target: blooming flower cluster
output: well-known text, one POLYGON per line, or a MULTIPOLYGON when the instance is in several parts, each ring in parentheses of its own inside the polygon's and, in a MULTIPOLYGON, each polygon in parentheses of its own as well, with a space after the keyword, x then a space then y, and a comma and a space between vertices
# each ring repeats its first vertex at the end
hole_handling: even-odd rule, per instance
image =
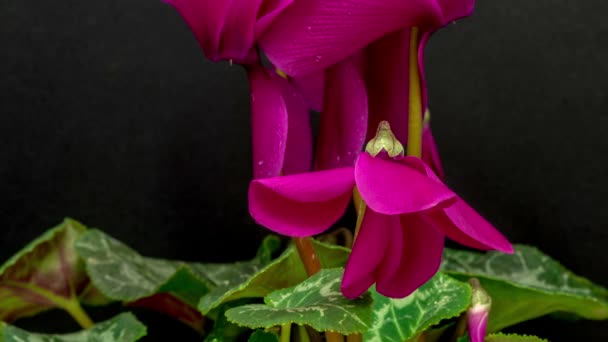
POLYGON ((257 222, 276 232, 293 237, 311 236, 325 231, 342 216, 354 193, 363 203, 359 208, 360 226, 342 282, 342 293, 349 298, 356 298, 375 283, 378 292, 390 297, 405 297, 432 277, 438 270, 446 236, 462 244, 483 250, 494 249, 509 253, 513 249, 506 239, 442 182, 443 173, 428 122, 427 98, 423 64, 424 47, 431 34, 452 21, 469 15, 473 11, 474 0, 165 0, 178 10, 191 28, 207 57, 214 61, 227 60, 244 66, 250 81, 252 122, 254 179, 249 190, 250 213, 257 222), (322 113, 314 152, 309 113, 312 109, 322 113))

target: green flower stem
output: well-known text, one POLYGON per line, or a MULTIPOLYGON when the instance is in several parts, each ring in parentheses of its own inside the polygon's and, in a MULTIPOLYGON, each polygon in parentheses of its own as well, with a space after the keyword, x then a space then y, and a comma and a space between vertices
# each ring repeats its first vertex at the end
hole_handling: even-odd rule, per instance
POLYGON ((280 342, 290 342, 291 338, 291 328, 292 324, 291 323, 288 323, 281 325, 280 342))
POLYGON ((407 155, 421 158, 422 152, 422 141, 423 119, 422 106, 421 85, 418 61, 418 50, 419 46, 418 37, 418 28, 416 27, 411 29, 410 41, 409 92, 409 109, 407 155))
POLYGON ((300 342, 311 342, 310 336, 309 335, 307 331, 305 326, 301 325, 298 325, 298 329, 299 339, 300 342))

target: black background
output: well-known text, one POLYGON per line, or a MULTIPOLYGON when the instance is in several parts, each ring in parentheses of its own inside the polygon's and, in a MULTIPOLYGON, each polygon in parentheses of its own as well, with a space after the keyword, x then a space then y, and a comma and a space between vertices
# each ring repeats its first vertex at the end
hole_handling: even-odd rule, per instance
MULTIPOLYGON (((247 213, 246 190, 251 176, 248 85, 241 67, 207 62, 187 26, 170 6, 156 0, 59 1, 0 0, 0 260, 4 260, 66 215, 103 230, 149 256, 201 261, 227 261, 250 258, 265 231, 255 226, 247 213)), ((512 242, 534 244, 575 272, 608 287, 608 202, 605 166, 608 161, 608 64, 606 5, 603 0, 569 1, 565 0, 478 1, 474 16, 435 34, 427 48, 426 65, 433 125, 450 186, 495 224, 512 242)), ((564 322, 545 317, 516 328, 560 341, 607 340, 608 328, 604 322, 564 322)), ((154 334, 175 333, 190 336, 188 330, 149 313, 141 313, 154 334)), ((37 328, 45 318, 48 331, 63 315, 50 313, 37 320, 24 320, 23 326, 37 328)))

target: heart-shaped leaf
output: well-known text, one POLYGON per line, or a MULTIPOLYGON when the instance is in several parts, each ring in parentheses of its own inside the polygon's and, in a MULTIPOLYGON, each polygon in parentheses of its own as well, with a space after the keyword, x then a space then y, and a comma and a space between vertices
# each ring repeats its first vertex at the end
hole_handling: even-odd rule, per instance
MULTIPOLYGON (((275 290, 293 286, 305 280, 308 276, 295 246, 291 244, 280 256, 262 268, 257 270, 249 269, 236 274, 228 281, 214 289, 208 294, 201 298, 198 308, 205 315, 215 308, 223 303, 241 298, 261 298, 275 290)), ((348 249, 341 247, 327 244, 312 240, 313 245, 323 267, 328 268, 344 266, 350 253, 348 249)), ((235 271, 230 265, 219 266, 219 270, 224 268, 228 270, 235 271)))
POLYGON ((97 289, 108 298, 126 302, 131 305, 149 308, 166 313, 179 319, 198 330, 202 329, 202 317, 196 308, 200 298, 216 287, 243 281, 262 268, 264 263, 269 261, 271 255, 280 245, 279 239, 273 235, 264 240, 255 259, 251 261, 231 264, 212 264, 190 263, 144 257, 119 241, 98 230, 90 230, 77 241, 76 246, 79 255, 84 259, 87 271, 97 289))
POLYGON ((22 342, 26 341, 37 342, 65 342, 88 341, 94 342, 96 341, 129 342, 136 341, 146 335, 146 327, 141 323, 130 313, 123 313, 107 321, 101 322, 86 330, 69 334, 44 334, 32 333, 10 325, 0 322, 0 341, 7 342, 22 342))
POLYGON ((74 241, 87 230, 82 224, 67 218, 63 223, 56 227, 51 229, 25 247, 0 267, 0 320, 10 322, 22 317, 30 316, 51 308, 62 308, 74 315, 74 311, 79 309, 78 298, 81 291, 86 288, 89 281, 82 263, 79 259, 74 248, 74 241))
POLYGON ((372 300, 369 292, 354 300, 348 300, 341 294, 340 285, 344 269, 324 269, 294 287, 275 291, 264 298, 265 304, 253 304, 236 307, 225 312, 228 320, 242 326, 253 328, 268 328, 289 323, 295 323, 301 325, 308 325, 318 331, 332 331, 344 334, 350 334, 361 333, 369 329, 372 319, 372 300))
POLYGON ((456 280, 444 274, 439 273, 430 280, 406 298, 400 299, 393 299, 382 296, 373 290, 372 294, 374 302, 374 317, 372 326, 364 335, 364 340, 377 342, 392 341, 405 341, 416 337, 427 329, 443 320, 458 316, 469 307, 471 299, 471 289, 469 285, 456 280))
POLYGON ((557 262, 533 247, 520 245, 515 247, 515 252, 511 255, 496 252, 480 253, 447 249, 444 254, 442 270, 455 277, 464 281, 472 277, 478 278, 483 286, 492 298, 492 309, 489 316, 488 331, 497 331, 508 326, 554 312, 566 312, 590 319, 608 319, 608 290, 572 273, 557 262))

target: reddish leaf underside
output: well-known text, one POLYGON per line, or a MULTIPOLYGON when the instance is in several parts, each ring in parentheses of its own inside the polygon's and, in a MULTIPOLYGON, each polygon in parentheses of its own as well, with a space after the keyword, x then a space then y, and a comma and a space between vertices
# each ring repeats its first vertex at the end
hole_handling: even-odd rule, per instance
POLYGON ((22 317, 30 316, 55 307, 63 307, 66 303, 74 301, 89 282, 82 263, 79 259, 74 248, 74 242, 87 228, 75 220, 67 219, 61 224, 51 229, 25 247, 0 267, 0 320, 10 322, 22 317))

